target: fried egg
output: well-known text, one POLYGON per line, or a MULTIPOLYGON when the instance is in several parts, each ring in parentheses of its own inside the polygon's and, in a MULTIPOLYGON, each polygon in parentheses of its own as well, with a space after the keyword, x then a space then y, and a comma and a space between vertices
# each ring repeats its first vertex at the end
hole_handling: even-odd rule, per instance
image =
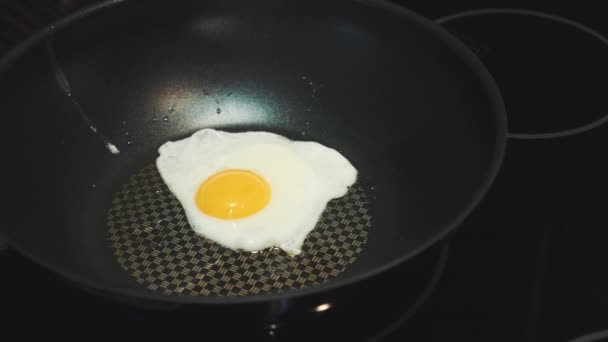
POLYGON ((314 229, 329 200, 344 196, 357 177, 357 171, 345 157, 335 150, 315 142, 293 141, 279 135, 267 132, 251 132, 233 133, 210 129, 203 129, 180 141, 167 142, 160 147, 156 164, 162 178, 183 208, 187 219, 194 231, 204 237, 231 249, 253 252, 276 246, 291 254, 299 254, 306 236, 314 229))

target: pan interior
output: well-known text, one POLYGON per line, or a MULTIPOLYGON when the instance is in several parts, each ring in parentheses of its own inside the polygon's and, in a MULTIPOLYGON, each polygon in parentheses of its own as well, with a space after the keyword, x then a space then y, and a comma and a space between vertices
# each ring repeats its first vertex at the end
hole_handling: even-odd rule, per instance
MULTIPOLYGON (((355 1, 300 1, 182 0, 179 7, 168 1, 148 0, 145 12, 138 1, 126 1, 62 22, 30 42, 0 66, 0 88, 5 116, 3 135, 5 195, 12 202, 0 221, 0 231, 16 248, 50 268, 79 281, 109 291, 156 298, 156 292, 179 295, 179 287, 199 296, 181 296, 179 301, 214 302, 214 297, 261 300, 278 291, 308 293, 343 284, 390 267, 421 251, 453 229, 479 201, 496 174, 504 148, 504 108, 491 79, 471 53, 438 28, 408 12, 355 1), (218 275, 234 266, 262 263, 272 284, 255 294, 252 289, 204 291, 196 281, 176 276, 163 286, 161 273, 148 280, 135 273, 145 256, 164 261, 188 242, 207 250, 212 248, 186 234, 177 210, 172 207, 173 226, 158 233, 169 237, 171 245, 163 246, 157 234, 140 227, 138 235, 125 233, 120 226, 137 226, 137 215, 125 216, 115 203, 139 203, 123 193, 133 177, 153 171, 147 169, 161 143, 186 137, 203 127, 238 132, 252 130, 273 132, 295 140, 312 140, 337 150, 357 168, 373 222, 361 251, 353 249, 353 257, 334 261, 337 266, 312 272, 317 278, 271 280, 278 273, 294 274, 306 268, 277 260, 285 257, 268 251, 239 265, 239 255, 217 250, 217 255, 204 253, 210 260, 223 260, 222 267, 213 269, 218 275), (116 155, 107 148, 109 141, 121 151, 116 155), (147 290, 157 284, 157 292, 147 290)), ((335 202, 336 216, 348 207, 335 202)), ((317 249, 333 253, 328 243, 317 249)), ((160 202, 170 206, 174 201, 164 197, 160 202)), ((315 264, 327 268, 326 260, 315 264)), ((186 275, 195 279, 200 273, 186 275)))

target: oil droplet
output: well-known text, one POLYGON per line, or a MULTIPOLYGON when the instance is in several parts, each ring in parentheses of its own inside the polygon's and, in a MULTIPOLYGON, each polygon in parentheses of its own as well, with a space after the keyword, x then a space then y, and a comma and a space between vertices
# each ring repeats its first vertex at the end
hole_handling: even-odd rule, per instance
POLYGON ((155 193, 159 195, 163 192, 160 190, 156 190, 155 193))
POLYGON ((169 122, 169 120, 168 116, 164 116, 162 119, 163 122, 169 122))
POLYGON ((107 148, 111 153, 116 155, 120 153, 119 149, 113 144, 108 141, 107 143, 106 141, 106 146, 107 148))
POLYGON ((307 80, 307 76, 306 75, 302 75, 301 78, 303 80, 307 80))
POLYGON ((92 184, 92 188, 96 188, 96 184, 92 184))
POLYGON ((131 145, 132 143, 131 139, 130 141, 129 139, 127 142, 127 145, 131 145))
POLYGON ((222 110, 219 108, 217 108, 216 112, 217 114, 221 114, 222 110))
POLYGON ((310 121, 306 121, 306 122, 305 124, 308 129, 310 126, 310 121))
POLYGON ((309 84, 311 87, 315 85, 314 84, 311 80, 309 83, 309 84))
POLYGON ((280 327, 279 324, 268 324, 265 328, 269 336, 274 338, 278 333, 279 327, 280 327))

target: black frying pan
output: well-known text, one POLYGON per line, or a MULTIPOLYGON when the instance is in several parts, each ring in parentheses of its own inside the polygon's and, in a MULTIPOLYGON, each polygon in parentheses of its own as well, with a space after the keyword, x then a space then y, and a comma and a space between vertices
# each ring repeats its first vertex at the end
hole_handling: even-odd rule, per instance
POLYGON ((178 6, 166 1, 112 1, 81 12, 44 30, 16 49, 0 63, 0 88, 4 114, 3 151, 5 208, 0 227, 0 233, 13 249, 85 287, 123 296, 184 303, 237 303, 272 300, 322 292, 366 279, 410 259, 450 233, 479 202, 496 175, 505 149, 505 109, 492 78, 471 52, 441 28, 411 12, 382 1, 299 1, 182 1, 178 6), (293 139, 316 141, 340 151, 359 170, 359 179, 346 197, 332 202, 307 241, 302 255, 293 258, 273 249, 254 254, 228 250, 192 233, 176 200, 165 187, 154 166, 158 148, 163 142, 183 138, 204 127, 233 131, 262 130, 281 134, 293 139))

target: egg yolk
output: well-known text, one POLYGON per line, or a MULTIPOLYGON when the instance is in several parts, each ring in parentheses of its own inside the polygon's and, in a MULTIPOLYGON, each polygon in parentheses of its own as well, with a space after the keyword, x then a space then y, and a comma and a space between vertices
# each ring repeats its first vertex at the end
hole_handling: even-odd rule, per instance
POLYGON ((233 169, 222 171, 210 177, 201 184, 195 197, 195 201, 198 208, 207 215, 221 219, 237 219, 246 217, 254 214, 260 211, 268 204, 271 194, 271 190, 269 185, 262 177, 248 170, 239 170, 233 169))

